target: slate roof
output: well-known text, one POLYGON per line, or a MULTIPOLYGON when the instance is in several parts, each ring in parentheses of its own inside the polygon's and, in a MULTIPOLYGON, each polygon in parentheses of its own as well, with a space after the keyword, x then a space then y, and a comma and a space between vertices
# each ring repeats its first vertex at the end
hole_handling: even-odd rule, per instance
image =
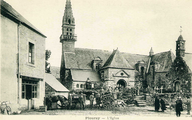
POLYGON ((60 92, 68 92, 69 90, 62 85, 52 74, 45 73, 45 82, 55 90, 55 91, 60 92))
POLYGON ((192 73, 192 53, 185 53, 185 56, 183 58, 189 68, 189 72, 192 73))
POLYGON ((107 67, 114 68, 123 68, 128 69, 126 68, 130 69, 134 69, 126 60, 121 54, 118 50, 119 49, 113 51, 113 52, 109 57, 103 66, 103 68, 109 68, 107 67))
POLYGON ((168 71, 169 70, 171 66, 173 61, 174 61, 175 57, 173 53, 171 51, 168 51, 164 52, 158 53, 153 56, 152 55, 152 60, 150 60, 156 64, 155 70, 156 68, 156 72, 161 72, 168 71))
POLYGON ((51 73, 56 79, 60 79, 60 67, 52 66, 50 68, 51 73))
POLYGON ((88 77, 90 80, 91 81, 98 81, 96 82, 100 81, 99 74, 97 74, 97 72, 90 70, 71 70, 72 77, 73 81, 77 81, 86 82, 88 77))
POLYGON ((71 69, 87 69, 92 70, 91 65, 92 60, 93 60, 97 57, 99 56, 103 61, 103 63, 107 60, 111 53, 111 52, 103 50, 91 49, 79 48, 75 48, 75 54, 71 53, 65 53, 65 64, 66 68, 71 69))
POLYGON ((128 63, 135 69, 135 64, 139 61, 144 61, 146 64, 147 65, 149 57, 149 56, 146 55, 134 54, 122 52, 121 53, 128 63))
MULTIPOLYGON (((69 69, 83 69, 92 70, 91 63, 96 57, 100 57, 102 61, 102 64, 103 66, 112 54, 114 52, 105 50, 92 49, 80 48, 75 48, 75 54, 73 53, 65 53, 65 67, 69 69)), ((135 68, 135 64, 139 61, 145 61, 147 64, 149 57, 146 55, 132 54, 128 53, 121 52, 117 53, 117 58, 120 58, 127 67, 131 68, 135 68), (127 63, 125 61, 126 59, 127 63)), ((119 67, 119 64, 117 64, 116 67, 119 67)), ((117 63, 117 62, 118 61, 114 62, 117 63)), ((121 65, 120 67, 122 67, 121 65)))
POLYGON ((20 23, 24 25, 30 29, 34 31, 44 37, 47 37, 43 34, 34 26, 28 21, 20 14, 13 8, 12 7, 12 6, 7 3, 3 0, 1 0, 1 6, 0 8, 1 14, 16 22, 20 23))

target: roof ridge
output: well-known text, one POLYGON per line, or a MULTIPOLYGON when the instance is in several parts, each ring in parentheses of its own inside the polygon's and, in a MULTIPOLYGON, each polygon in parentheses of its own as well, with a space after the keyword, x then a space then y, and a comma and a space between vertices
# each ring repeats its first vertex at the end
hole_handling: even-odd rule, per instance
POLYGON ((18 21, 20 22, 25 26, 39 34, 44 37, 47 37, 39 30, 31 23, 18 12, 8 3, 3 0, 1 0, 1 14, 3 13, 4 15, 9 16, 7 17, 11 20, 13 20, 13 19, 18 21), (2 8, 6 10, 7 11, 4 11, 2 12, 2 8), (9 12, 10 14, 7 13, 9 12))
POLYGON ((87 50, 91 51, 89 50, 93 51, 97 50, 98 51, 111 52, 113 52, 109 50, 97 49, 85 48, 75 48, 75 50, 87 50))
POLYGON ((155 55, 165 53, 172 52, 170 50, 168 51, 160 52, 153 55, 155 55))
POLYGON ((107 60, 103 66, 104 67, 105 67, 109 66, 112 62, 115 55, 117 51, 118 50, 114 50, 107 60))

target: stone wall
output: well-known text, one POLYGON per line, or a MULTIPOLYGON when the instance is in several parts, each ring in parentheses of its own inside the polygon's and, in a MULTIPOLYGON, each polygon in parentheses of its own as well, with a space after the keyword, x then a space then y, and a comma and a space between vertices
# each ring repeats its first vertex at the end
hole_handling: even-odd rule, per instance
POLYGON ((15 104, 18 102, 17 99, 18 92, 17 77, 17 24, 9 19, 1 15, 1 36, 0 34, 1 40, 0 59, 0 86, 1 84, 0 91, 0 101, 9 101, 13 104, 15 104))

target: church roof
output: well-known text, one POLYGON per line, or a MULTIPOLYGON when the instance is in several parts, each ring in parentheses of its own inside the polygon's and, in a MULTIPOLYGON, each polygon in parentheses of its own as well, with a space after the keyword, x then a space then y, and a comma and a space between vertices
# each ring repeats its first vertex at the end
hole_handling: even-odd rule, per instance
POLYGON ((185 53, 185 57, 183 57, 184 60, 189 68, 189 72, 192 73, 192 53, 185 53))
POLYGON ((147 65, 149 57, 149 56, 146 55, 134 54, 129 53, 121 52, 121 56, 122 54, 123 56, 130 65, 134 68, 135 68, 135 64, 139 61, 144 61, 147 65))
POLYGON ((66 68, 71 69, 88 69, 92 70, 91 64, 92 60, 93 60, 97 57, 99 56, 103 61, 104 63, 107 60, 111 53, 111 52, 103 50, 91 49, 79 48, 75 48, 75 54, 73 53, 65 53, 65 64, 66 68))
POLYGON ((175 59, 175 57, 171 51, 166 51, 168 52, 164 52, 158 53, 153 56, 152 55, 152 60, 151 61, 155 63, 156 67, 155 65, 156 72, 161 72, 168 71, 170 68, 174 59, 175 59))
POLYGON ((87 78, 91 79, 89 80, 92 81, 98 81, 96 82, 100 81, 99 74, 97 74, 97 72, 90 70, 71 70, 72 77, 73 81, 86 82, 87 78))
POLYGON ((109 57, 105 63, 103 67, 104 68, 110 67, 113 68, 124 68, 133 69, 133 68, 126 60, 121 54, 118 50, 119 49, 113 51, 113 52, 109 57))
POLYGON ((47 37, 43 34, 34 26, 28 21, 20 14, 13 8, 12 7, 12 6, 7 3, 3 0, 1 0, 1 8, 0 6, 1 14, 16 22, 18 22, 22 24, 32 30, 44 37, 47 37))
MULTIPOLYGON (((65 67, 69 69, 87 69, 92 70, 92 67, 91 63, 96 57, 100 57, 102 61, 102 65, 106 64, 105 63, 107 64, 111 63, 109 61, 114 59, 112 59, 108 57, 113 56, 114 52, 113 50, 113 52, 105 50, 92 49, 80 48, 75 48, 75 53, 65 53, 65 67), (108 60, 109 59, 111 60, 108 60)), ((147 62, 149 58, 147 55, 131 54, 130 53, 118 52, 115 56, 115 58, 117 58, 124 62, 122 63, 125 65, 129 68, 134 68, 136 63, 139 61, 143 61, 147 62)), ((114 66, 119 67, 123 67, 116 62, 118 61, 113 61, 111 65, 114 66)), ((106 66, 108 65, 104 65, 106 66)))

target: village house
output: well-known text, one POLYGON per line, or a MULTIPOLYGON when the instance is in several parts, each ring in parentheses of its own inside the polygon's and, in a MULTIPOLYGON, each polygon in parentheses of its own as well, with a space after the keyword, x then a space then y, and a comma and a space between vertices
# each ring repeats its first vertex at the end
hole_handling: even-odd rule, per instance
POLYGON ((1 1, 1 41, 1 49, 0 54, 1 58, 0 61, 1 65, 0 72, 0 101, 9 101, 13 107, 11 108, 14 113, 14 108, 23 107, 26 109, 34 108, 38 108, 38 107, 43 105, 45 93, 45 40, 46 36, 43 34, 28 21, 13 8, 9 4, 2 0, 1 1))

